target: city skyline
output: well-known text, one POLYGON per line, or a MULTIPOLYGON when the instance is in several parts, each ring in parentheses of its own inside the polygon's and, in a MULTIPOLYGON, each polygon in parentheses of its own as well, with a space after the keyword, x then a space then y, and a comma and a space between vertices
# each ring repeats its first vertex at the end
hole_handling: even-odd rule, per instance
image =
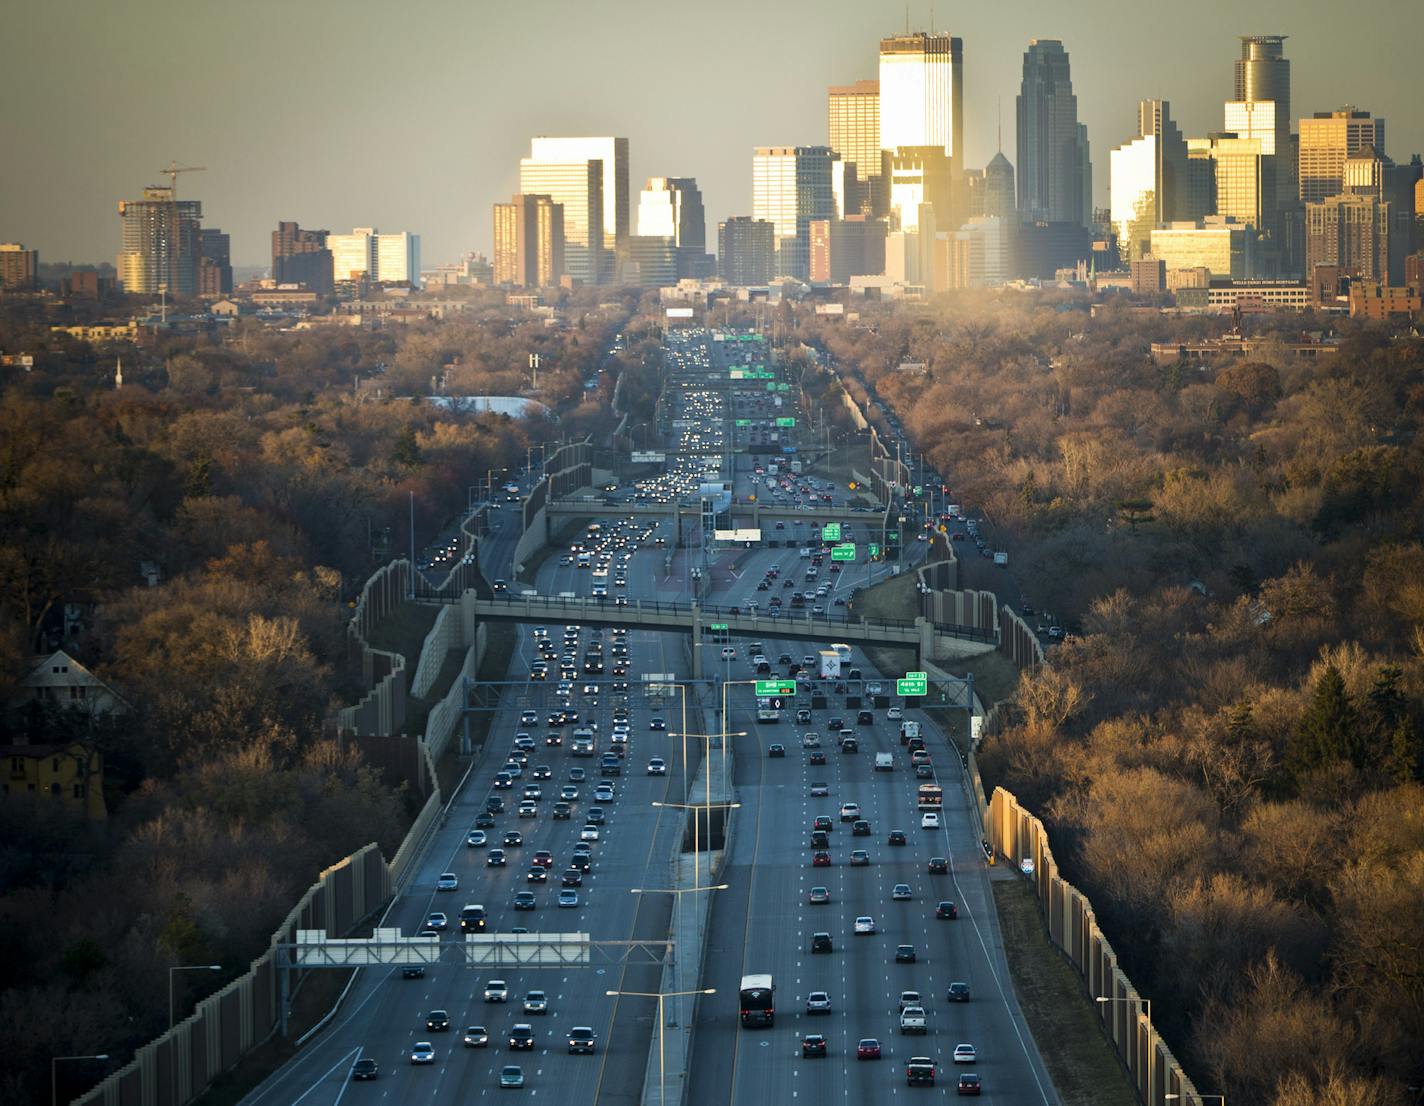
MULTIPOLYGON (((427 264, 493 248, 489 211, 519 189, 518 162, 533 135, 615 134, 629 137, 629 178, 634 188, 651 176, 693 177, 702 191, 709 226, 752 211, 749 164, 754 146, 827 144, 825 89, 876 77, 880 39, 904 32, 904 10, 867 11, 849 3, 725 4, 714 13, 686 12, 684 32, 666 51, 629 33, 653 8, 640 0, 617 2, 618 19, 555 0, 541 21, 517 11, 428 3, 408 22, 395 27, 332 3, 280 10, 284 35, 268 36, 262 18, 233 24, 205 11, 156 1, 145 8, 172 33, 191 37, 195 49, 118 67, 112 59, 152 56, 138 47, 149 21, 95 7, 76 35, 70 10, 32 4, 11 13, 13 93, 0 132, 12 164, 29 168, 10 176, 0 197, 0 239, 23 241, 46 261, 113 262, 119 250, 116 203, 162 181, 157 169, 171 158, 209 170, 179 181, 179 195, 202 201, 205 218, 230 235, 235 266, 266 266, 271 230, 281 219, 321 227, 398 226, 420 235, 427 264), (323 104, 348 49, 364 40, 420 59, 401 89, 371 81, 323 104), (804 60, 789 66, 777 43, 792 32, 805 43, 804 60), (522 92, 512 103, 486 94, 518 78, 522 92), (726 59, 735 54, 737 73, 760 73, 757 83, 729 80, 726 59), (616 48, 628 51, 627 66, 605 64, 616 48), (540 34, 547 20, 559 20, 566 34, 540 34), (675 45, 689 40, 707 44, 695 53, 675 45)), ((1408 52, 1424 20, 1415 4, 1385 3, 1369 22, 1340 20, 1322 3, 1259 3, 1245 17, 1225 3, 1208 3, 1171 25, 1171 50, 1153 49, 1162 30, 1123 4, 1105 1, 1072 9, 1030 3, 1013 20, 937 7, 933 27, 963 40, 965 167, 982 168, 994 156, 999 106, 1005 109, 1004 151, 1014 157, 1013 107, 1029 38, 1058 38, 1072 56, 1074 92, 1094 150, 1105 152, 1131 139, 1138 100, 1167 98, 1184 135, 1219 131, 1240 34, 1285 34, 1292 67, 1292 119, 1352 104, 1388 121, 1388 153, 1399 160, 1424 147, 1424 114, 1417 111, 1408 52), (1112 47, 1093 31, 1105 25, 1116 28, 1112 47), (1382 22, 1402 33, 1371 35, 1382 22)), ((931 8, 921 0, 908 12, 911 30, 930 29, 931 8)), ((1094 176, 1094 207, 1106 206, 1107 172, 1094 176)))

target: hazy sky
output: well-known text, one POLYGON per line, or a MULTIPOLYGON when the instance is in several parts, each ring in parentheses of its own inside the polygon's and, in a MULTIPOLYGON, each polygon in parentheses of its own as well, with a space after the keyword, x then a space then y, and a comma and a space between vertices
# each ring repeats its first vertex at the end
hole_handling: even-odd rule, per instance
MULTIPOLYGON (((420 233, 425 267, 492 246, 491 205, 516 190, 518 161, 533 134, 616 134, 630 137, 632 203, 648 175, 695 176, 703 190, 713 251, 717 220, 749 212, 752 146, 826 143, 825 86, 876 76, 878 38, 905 28, 905 4, 872 0, 406 0, 93 0, 0 0, 6 74, 0 109, 0 241, 22 241, 47 260, 112 261, 118 249, 117 199, 138 197, 171 159, 208 169, 179 178, 180 195, 203 200, 205 224, 230 232, 234 264, 267 264, 271 231, 280 218, 341 232, 359 224, 420 233)), ((1108 151, 1132 136, 1137 99, 1165 97, 1188 136, 1221 129, 1240 34, 1287 34, 1295 117, 1351 103, 1387 118, 1387 152, 1398 161, 1424 146, 1424 1, 1382 0, 1350 5, 1336 0, 1002 0, 969 4, 938 0, 934 25, 964 38, 966 164, 980 167, 995 153, 996 112, 1002 102, 1005 155, 1016 161, 1013 110, 1028 38, 1060 37, 1070 54, 1080 116, 1090 133, 1097 205, 1106 202, 1108 151)), ((930 0, 909 5, 912 28, 928 28, 930 0)))

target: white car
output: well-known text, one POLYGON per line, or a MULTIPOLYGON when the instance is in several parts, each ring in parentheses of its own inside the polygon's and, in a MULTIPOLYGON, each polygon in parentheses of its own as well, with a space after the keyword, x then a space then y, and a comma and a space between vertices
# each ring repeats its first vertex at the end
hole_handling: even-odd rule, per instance
POLYGON ((731 660, 736 658, 736 651, 735 647, 725 646, 721 650, 721 658, 724 660, 731 660))
POLYGON ((975 1047, 971 1044, 965 1043, 961 1043, 955 1047, 953 1055, 953 1062, 958 1063, 975 1063, 977 1059, 977 1055, 975 1047))
POLYGON ((438 877, 436 887, 437 891, 446 892, 453 892, 459 890, 459 884, 458 877, 453 873, 447 872, 442 874, 438 877))
POLYGON ((484 1002, 492 1003, 496 1002, 503 1003, 508 1001, 508 986, 504 980, 492 979, 486 986, 483 993, 484 1002))
POLYGON ((647 773, 650 776, 665 776, 667 772, 666 762, 661 758, 654 757, 648 762, 647 773))
POLYGON ((937 830, 941 828, 940 814, 933 812, 927 812, 922 815, 921 824, 921 829, 937 830))
POLYGON ((417 1042, 412 1047, 410 1055, 410 1063, 423 1065, 433 1064, 435 1057, 435 1051, 431 1042, 417 1042))
POLYGON ((860 818, 861 814, 859 804, 852 802, 847 802, 842 804, 840 811, 840 819, 842 822, 853 821, 860 818))
POLYGON ((586 824, 580 832, 580 841, 599 841, 599 830, 597 826, 590 824, 586 824))
POLYGON ((877 932, 875 920, 870 916, 859 916, 854 920, 853 931, 855 935, 872 935, 877 932))
POLYGON ((887 720, 892 721, 900 721, 903 717, 903 709, 899 706, 893 706, 887 709, 887 720))

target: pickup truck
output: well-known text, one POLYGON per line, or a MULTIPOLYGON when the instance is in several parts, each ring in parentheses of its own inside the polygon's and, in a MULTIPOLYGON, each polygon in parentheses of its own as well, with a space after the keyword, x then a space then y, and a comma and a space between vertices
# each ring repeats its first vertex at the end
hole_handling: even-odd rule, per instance
POLYGON ((913 1057, 908 1060, 906 1067, 907 1086, 935 1086, 936 1068, 933 1060, 928 1057, 913 1057))
POLYGON ((927 1020, 925 1011, 922 1006, 908 1006, 900 1013, 900 1033, 905 1034, 927 1034, 927 1020))

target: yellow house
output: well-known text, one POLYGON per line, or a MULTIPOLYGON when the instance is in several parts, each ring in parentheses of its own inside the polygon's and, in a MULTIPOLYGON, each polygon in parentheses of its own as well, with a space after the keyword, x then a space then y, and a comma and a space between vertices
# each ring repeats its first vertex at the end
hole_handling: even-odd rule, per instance
POLYGON ((7 801, 28 796, 36 801, 48 800, 63 804, 71 810, 94 820, 104 820, 107 815, 103 793, 102 753, 79 742, 67 744, 25 744, 0 746, 0 763, 3 767, 3 795, 7 801))

